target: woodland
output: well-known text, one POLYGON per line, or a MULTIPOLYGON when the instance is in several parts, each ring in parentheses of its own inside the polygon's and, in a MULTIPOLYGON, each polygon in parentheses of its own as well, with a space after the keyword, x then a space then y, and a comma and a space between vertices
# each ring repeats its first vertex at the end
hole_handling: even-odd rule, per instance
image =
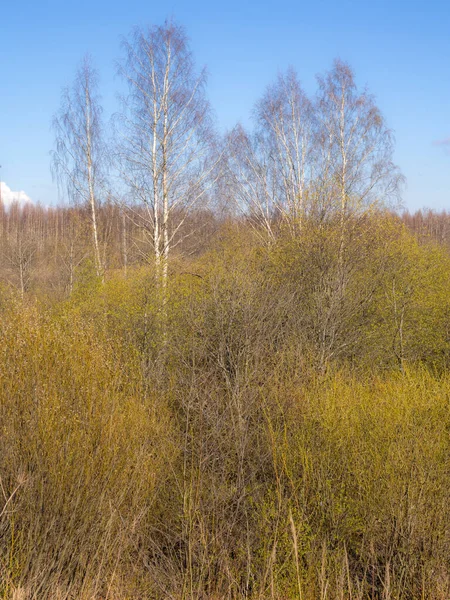
POLYGON ((219 135, 207 96, 206 72, 196 68, 185 29, 170 20, 160 26, 136 29, 123 45, 119 72, 127 91, 110 123, 102 116, 101 82, 90 58, 84 59, 54 118, 55 145, 51 157, 53 172, 68 201, 58 207, 19 203, 0 207, 0 594, 3 600, 164 600, 395 600, 446 600, 450 594, 450 214, 425 210, 410 214, 400 206, 404 180, 393 160, 394 137, 369 90, 359 89, 351 67, 339 59, 317 81, 316 93, 307 96, 294 69, 278 75, 255 104, 251 124, 219 135))

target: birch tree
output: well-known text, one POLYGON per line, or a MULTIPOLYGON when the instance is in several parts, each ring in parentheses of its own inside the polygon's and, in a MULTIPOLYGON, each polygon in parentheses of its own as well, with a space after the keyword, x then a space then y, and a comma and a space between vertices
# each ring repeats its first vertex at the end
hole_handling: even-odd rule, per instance
POLYGON ((274 185, 273 166, 270 155, 262 151, 262 139, 256 134, 250 134, 239 124, 230 133, 227 137, 227 161, 228 195, 233 198, 238 210, 245 214, 250 224, 260 236, 264 242, 270 245, 275 239, 275 229, 274 224, 278 211, 278 195, 274 185))
POLYGON ((276 207, 293 232, 301 228, 308 209, 307 201, 314 172, 313 141, 315 118, 312 105, 301 86, 296 73, 293 69, 289 69, 286 74, 280 74, 274 84, 270 85, 256 107, 256 114, 258 127, 263 146, 271 158, 274 181, 273 187, 277 192, 276 207))
POLYGON ((393 136, 373 98, 367 91, 359 92, 356 85, 353 71, 347 63, 336 60, 331 71, 318 79, 319 84, 316 111, 320 125, 316 139, 322 159, 319 188, 328 199, 324 202, 339 218, 341 233, 339 254, 342 259, 345 248, 346 229, 349 218, 365 212, 368 208, 376 206, 380 207, 384 206, 397 195, 402 178, 393 161, 393 136))
POLYGON ((308 213, 311 194, 311 183, 314 176, 314 165, 313 142, 315 123, 315 117, 312 104, 302 89, 295 71, 291 69, 285 74, 280 74, 275 82, 269 86, 260 101, 256 104, 254 114, 256 127, 253 134, 248 134, 241 126, 237 126, 228 137, 229 174, 234 185, 234 195, 240 208, 244 210, 257 229, 270 243, 275 237, 274 227, 276 222, 282 220, 294 236, 300 231, 305 217, 308 213))
POLYGON ((128 94, 124 99, 124 110, 118 121, 119 129, 118 157, 121 175, 129 191, 128 216, 148 233, 160 282, 165 290, 167 282, 169 256, 179 241, 188 215, 207 196, 214 180, 215 162, 210 160, 212 134, 210 108, 205 95, 206 75, 205 69, 197 73, 184 29, 172 22, 159 26, 136 29, 131 39, 124 42, 126 58, 119 68, 122 76, 128 85, 128 94))
POLYGON ((103 271, 99 241, 97 209, 104 181, 103 174, 103 156, 101 115, 102 111, 98 94, 98 75, 92 64, 90 57, 86 55, 77 73, 73 86, 63 90, 60 109, 53 119, 53 126, 55 133, 55 149, 53 153, 53 171, 58 180, 66 185, 71 201, 89 205, 90 210, 94 262, 97 275, 103 277, 103 271))
MULTIPOLYGON (((367 259, 361 245, 361 240, 372 237, 373 223, 369 217, 371 211, 385 207, 397 196, 402 178, 393 161, 393 136, 373 98, 367 91, 360 92, 357 88, 353 72, 347 63, 337 60, 329 73, 319 79, 319 88, 315 107, 318 123, 315 142, 318 164, 315 195, 322 212, 320 226, 328 250, 325 254, 315 281, 315 303, 317 334, 321 351, 320 367, 325 368, 331 358, 349 345, 347 333, 351 320, 370 304, 374 289, 369 285, 366 293, 360 296, 354 292, 356 272, 367 259)), ((375 285, 379 276, 374 269, 371 282, 375 285)), ((376 268, 382 268, 381 263, 376 268)))

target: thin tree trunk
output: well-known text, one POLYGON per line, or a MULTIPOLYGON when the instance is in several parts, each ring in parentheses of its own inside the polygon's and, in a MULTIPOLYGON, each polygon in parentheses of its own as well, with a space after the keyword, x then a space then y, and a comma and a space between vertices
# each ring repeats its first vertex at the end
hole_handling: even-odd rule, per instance
POLYGON ((124 274, 127 278, 128 256, 127 240, 126 221, 126 216, 124 211, 122 211, 122 255, 124 274))
POLYGON ((95 265, 97 277, 101 277, 104 282, 104 274, 101 265, 100 249, 99 247, 97 222, 96 207, 94 187, 94 182, 92 158, 91 118, 91 106, 88 86, 86 85, 85 93, 86 107, 86 149, 87 169, 88 179, 89 197, 91 212, 92 227, 94 250, 95 265))

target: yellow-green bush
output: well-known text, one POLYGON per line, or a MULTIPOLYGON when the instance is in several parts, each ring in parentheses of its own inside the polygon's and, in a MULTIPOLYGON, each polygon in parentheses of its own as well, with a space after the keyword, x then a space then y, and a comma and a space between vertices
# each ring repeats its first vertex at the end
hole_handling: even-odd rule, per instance
POLYGON ((266 248, 244 227, 225 226, 207 252, 193 260, 173 260, 166 288, 150 266, 108 273, 103 284, 86 264, 69 299, 38 303, 30 294, 20 299, 10 290, 0 290, 0 598, 163 599, 329 599, 442 600, 450 595, 450 541, 448 523, 450 505, 448 331, 449 259, 444 248, 420 244, 390 216, 364 217, 351 225, 346 252, 339 256, 339 229, 331 222, 305 231, 299 239, 281 237, 266 248))
POLYGON ((151 508, 178 452, 170 412, 164 400, 144 393, 139 364, 132 355, 124 362, 124 352, 108 343, 102 334, 73 314, 56 320, 38 314, 34 308, 18 305, 3 312, 0 328, 1 351, 0 376, 0 470, 4 499, 12 497, 2 516, 1 566, 5 591, 13 586, 29 586, 35 597, 53 597, 55 585, 75 593, 104 593, 105 586, 120 586, 124 575, 129 576, 138 550, 140 528, 151 519, 151 508))

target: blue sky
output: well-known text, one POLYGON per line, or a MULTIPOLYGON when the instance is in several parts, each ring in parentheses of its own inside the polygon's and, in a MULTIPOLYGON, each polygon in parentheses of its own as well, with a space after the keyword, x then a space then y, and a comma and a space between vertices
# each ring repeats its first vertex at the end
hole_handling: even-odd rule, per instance
POLYGON ((206 65, 209 73, 209 95, 221 131, 230 128, 238 121, 248 124, 253 105, 279 71, 291 65, 296 69, 307 92, 314 93, 316 75, 329 69, 336 56, 348 61, 355 70, 358 83, 369 87, 396 137, 395 159, 408 181, 403 195, 405 207, 414 210, 425 206, 437 209, 450 209, 450 146, 435 144, 450 137, 450 0, 373 0, 369 2, 358 0, 280 0, 276 1, 230 0, 223 2, 190 1, 96 0, 77 2, 24 0, 14 2, 0 2, 0 151, 1 177, 12 190, 23 190, 35 201, 50 205, 58 200, 56 185, 52 182, 49 153, 53 145, 52 116, 59 106, 61 88, 71 83, 81 58, 87 52, 91 53, 101 76, 101 89, 106 115, 116 109, 115 95, 120 83, 115 74, 115 61, 121 57, 120 40, 137 24, 161 23, 170 15, 186 27, 198 66, 206 65))

